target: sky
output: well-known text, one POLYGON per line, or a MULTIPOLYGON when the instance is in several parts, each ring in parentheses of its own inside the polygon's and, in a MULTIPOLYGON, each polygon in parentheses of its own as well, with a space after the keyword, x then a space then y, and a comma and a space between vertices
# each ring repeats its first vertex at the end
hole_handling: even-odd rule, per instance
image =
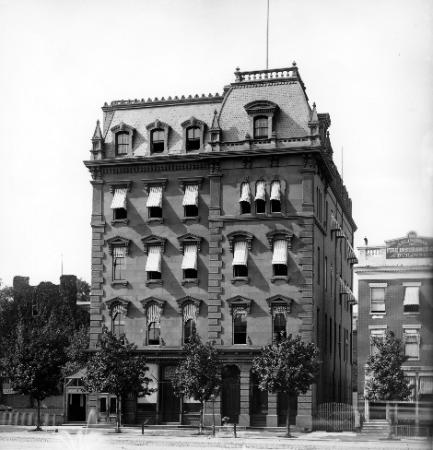
MULTIPOLYGON (((31 0, 0 0, 0 194, 2 209, 0 216, 0 280, 10 286, 14 275, 29 276, 32 285, 44 281, 58 282, 63 257, 63 271, 90 281, 91 193, 90 176, 82 161, 90 158, 90 141, 97 119, 102 119, 101 107, 105 101, 222 92, 224 85, 234 81, 233 71, 238 66, 243 70, 264 69, 266 62, 266 0, 31 0)), ((358 227, 354 245, 362 245, 365 236, 371 244, 382 244, 384 240, 404 236, 412 229, 425 236, 433 236, 433 1, 424 0, 270 0, 269 68, 288 67, 296 60, 311 103, 316 101, 318 112, 330 112, 332 123, 330 130, 335 159, 353 202, 353 216, 358 227)))

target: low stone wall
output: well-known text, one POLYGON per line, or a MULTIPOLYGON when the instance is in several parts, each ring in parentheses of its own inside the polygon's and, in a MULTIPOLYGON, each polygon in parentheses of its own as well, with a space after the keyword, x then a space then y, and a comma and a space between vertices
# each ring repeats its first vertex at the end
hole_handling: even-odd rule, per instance
MULTIPOLYGON (((36 425, 37 410, 33 409, 19 409, 21 410, 5 411, 0 411, 0 425, 22 425, 31 426, 36 425)), ((63 424, 64 420, 63 413, 58 411, 52 410, 43 409, 41 412, 41 425, 59 425, 63 424)))

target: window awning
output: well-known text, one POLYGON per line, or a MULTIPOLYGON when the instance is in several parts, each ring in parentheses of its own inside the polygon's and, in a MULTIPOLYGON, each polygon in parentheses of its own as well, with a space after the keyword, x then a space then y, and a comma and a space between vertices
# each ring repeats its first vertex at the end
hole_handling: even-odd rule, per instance
POLYGON ((111 209, 127 208, 126 207, 126 202, 127 188, 116 188, 114 192, 114 193, 111 205, 111 209))
POLYGON ((239 241, 234 243, 234 250, 233 265, 247 265, 248 251, 247 246, 247 242, 245 241, 239 241))
POLYGON ((275 240, 273 246, 273 253, 272 264, 281 264, 286 265, 287 263, 287 242, 284 240, 275 240))
POLYGON ((265 188, 265 182, 263 181, 259 181, 256 185, 256 191, 255 200, 264 200, 266 199, 265 188))
POLYGON ((403 304, 406 305, 419 305, 419 287, 406 286, 405 291, 405 295, 403 304))
POLYGON ((272 200, 276 200, 280 201, 281 197, 281 186, 279 181, 273 181, 271 187, 271 194, 270 199, 272 200))
POLYGON ((182 204, 184 206, 198 206, 198 185, 186 185, 182 204))
POLYGON ((251 194, 250 187, 249 183, 245 182, 241 184, 241 195, 239 201, 240 202, 244 201, 250 203, 251 199, 251 194))
POLYGON ((183 270, 188 269, 197 269, 197 245, 195 244, 187 244, 184 248, 184 254, 181 267, 183 270))
POLYGON ((146 205, 148 208, 151 207, 157 207, 161 208, 162 206, 162 186, 151 186, 149 190, 149 193, 146 205))
POLYGON ((151 245, 153 246, 149 246, 148 252, 148 256, 146 264, 146 269, 145 267, 146 272, 161 272, 161 254, 162 250, 161 246, 157 245, 151 245))

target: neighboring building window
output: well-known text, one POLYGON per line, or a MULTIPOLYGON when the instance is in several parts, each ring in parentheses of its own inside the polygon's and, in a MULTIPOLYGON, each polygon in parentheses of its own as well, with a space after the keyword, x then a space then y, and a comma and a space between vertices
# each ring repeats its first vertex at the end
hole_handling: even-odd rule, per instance
POLYGON ((149 189, 149 193, 147 201, 146 206, 148 210, 148 218, 162 218, 162 200, 163 186, 151 186, 149 189))
POLYGON ((185 190, 182 204, 184 208, 184 217, 198 217, 198 195, 199 185, 189 185, 189 184, 185 186, 185 190))
POLYGON ((112 263, 112 280, 122 280, 126 279, 125 267, 126 247, 113 247, 112 252, 113 250, 112 263))
POLYGON ((111 204, 111 208, 113 212, 113 221, 127 219, 127 203, 126 196, 127 198, 128 187, 120 187, 118 188, 114 188, 112 203, 111 204))
POLYGON ((258 181, 256 184, 256 190, 255 201, 256 213, 258 214, 265 213, 266 211, 266 199, 265 182, 263 181, 258 181))
POLYGON ((408 358, 408 360, 418 360, 420 356, 420 336, 419 329, 414 327, 415 328, 404 327, 404 338, 405 354, 408 358))
POLYGON ((152 280, 161 280, 161 271, 162 251, 162 247, 159 245, 148 245, 148 256, 145 269, 147 273, 147 280, 151 281, 152 280))
POLYGON ((286 338, 286 327, 287 323, 285 313, 281 312, 279 312, 274 315, 273 320, 273 342, 277 343, 286 338))
POLYGON ((246 311, 242 310, 236 310, 233 314, 233 344, 247 344, 247 315, 246 311))
POLYGON ((287 241, 284 239, 276 239, 273 243, 273 255, 272 259, 273 273, 274 276, 288 276, 287 257, 287 241))
POLYGON ((186 280, 193 279, 197 279, 198 272, 197 271, 197 262, 198 248, 197 244, 193 243, 191 244, 185 244, 183 248, 184 253, 181 267, 183 271, 183 279, 186 280))
POLYGON ((201 129, 198 127, 189 127, 186 131, 186 150, 188 151, 195 150, 199 150, 201 145, 201 129))
POLYGON ((128 132, 120 132, 116 133, 116 154, 119 156, 128 154, 129 148, 129 143, 130 139, 129 134, 128 132))
POLYGON ((235 278, 240 277, 248 277, 248 247, 246 241, 235 241, 234 245, 233 268, 233 275, 235 278))
POLYGON ((378 349, 375 343, 376 340, 384 341, 385 339, 386 328, 378 328, 374 329, 370 329, 370 354, 373 355, 377 354, 378 350, 378 349))
POLYGON ((160 343, 160 326, 159 322, 151 322, 148 326, 148 345, 159 345, 160 343))
POLYGON ((277 180, 272 182, 271 187, 271 194, 270 199, 271 213, 277 213, 281 212, 281 185, 280 181, 277 180))
POLYGON ((254 138, 257 139, 264 138, 268 138, 268 118, 264 116, 259 116, 254 119, 254 138))
POLYGON ((375 285, 377 284, 370 284, 370 313, 377 313, 381 314, 385 313, 385 299, 386 285, 381 284, 375 285))
POLYGON ((240 214, 250 214, 251 212, 251 195, 250 186, 248 182, 243 182, 241 185, 241 193, 239 201, 240 207, 240 214))
POLYGON ((317 247, 317 283, 320 284, 320 279, 321 269, 320 262, 321 256, 321 252, 320 247, 317 247))
POLYGON ((403 303, 404 313, 419 313, 419 289, 422 283, 418 282, 406 282, 402 284, 405 288, 405 294, 403 303))
POLYGON ((324 283, 325 291, 327 291, 328 285, 328 260, 326 256, 324 258, 324 283))
POLYGON ((154 129, 151 133, 151 149, 152 153, 160 153, 164 152, 165 148, 165 131, 162 129, 154 129))

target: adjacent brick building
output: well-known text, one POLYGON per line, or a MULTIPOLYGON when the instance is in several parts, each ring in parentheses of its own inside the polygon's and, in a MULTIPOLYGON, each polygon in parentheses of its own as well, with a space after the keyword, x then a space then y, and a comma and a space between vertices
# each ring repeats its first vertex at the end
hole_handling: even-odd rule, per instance
POLYGON ((386 241, 384 245, 366 245, 359 248, 359 265, 354 269, 359 278, 358 345, 358 391, 359 405, 366 418, 376 418, 377 404, 370 405, 364 399, 365 365, 370 352, 374 350, 370 338, 383 336, 388 329, 402 340, 408 360, 403 364, 403 368, 413 388, 411 399, 412 405, 404 406, 414 420, 418 413, 418 402, 431 403, 433 399, 433 360, 432 356, 433 344, 433 238, 417 236, 416 232, 411 232, 405 237, 386 241))
MULTIPOLYGON (((293 400, 294 420, 301 428, 310 428, 318 403, 339 400, 351 403, 351 369, 352 265, 356 260, 352 245, 355 225, 351 215, 351 202, 333 161, 328 129, 331 122, 329 114, 316 112, 315 104, 311 107, 297 65, 288 68, 248 72, 236 71, 234 82, 224 88, 223 94, 141 100, 119 100, 103 106, 104 117, 102 128, 98 122, 92 141, 91 160, 84 162, 91 173, 93 186, 92 245, 91 348, 95 347, 104 325, 127 336, 146 355, 157 392, 143 399, 130 397, 124 406, 124 422, 139 422, 145 417, 157 423, 190 423, 197 420, 198 406, 190 399, 177 400, 173 395, 170 380, 184 341, 195 330, 203 340, 214 340, 221 351, 224 365, 222 393, 214 404, 217 421, 224 415, 245 426, 275 426, 284 422, 286 398, 259 392, 251 373, 251 361, 261 347, 284 334, 301 334, 304 340, 317 343, 321 350, 323 362, 319 380, 306 395, 293 400)), ((89 406, 96 409, 100 421, 109 419, 109 395, 90 399, 89 406)), ((210 423, 212 410, 206 410, 206 420, 210 423)))

